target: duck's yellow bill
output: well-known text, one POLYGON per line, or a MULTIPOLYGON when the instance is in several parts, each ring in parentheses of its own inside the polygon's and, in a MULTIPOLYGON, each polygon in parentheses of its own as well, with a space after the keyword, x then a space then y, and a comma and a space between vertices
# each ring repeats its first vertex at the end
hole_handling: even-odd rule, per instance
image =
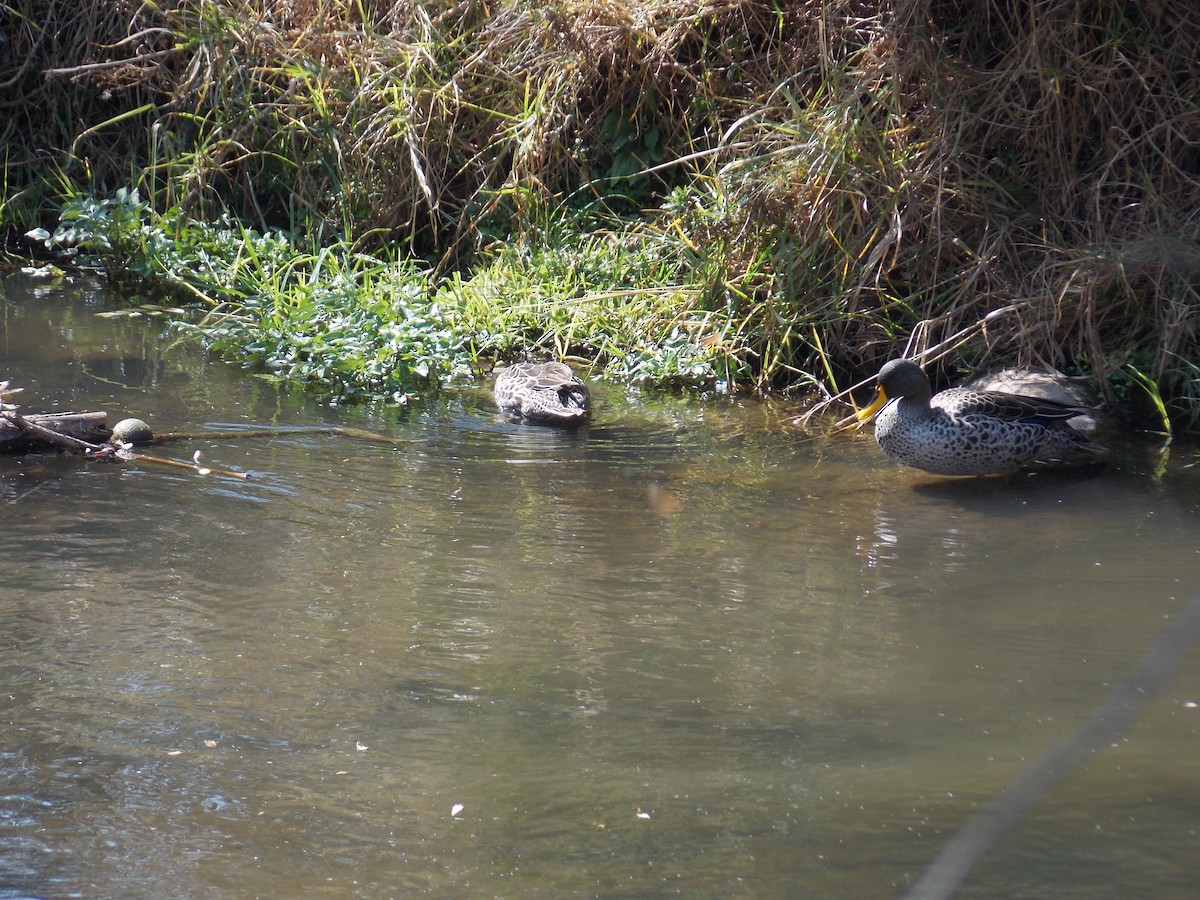
POLYGON ((840 431, 848 428, 853 425, 860 426, 871 420, 888 401, 887 397, 882 388, 878 388, 875 400, 867 407, 837 422, 833 427, 833 431, 840 431))
POLYGON ((873 402, 867 407, 859 411, 855 416, 856 421, 861 424, 868 422, 885 406, 889 399, 881 386, 877 390, 877 395, 873 402))

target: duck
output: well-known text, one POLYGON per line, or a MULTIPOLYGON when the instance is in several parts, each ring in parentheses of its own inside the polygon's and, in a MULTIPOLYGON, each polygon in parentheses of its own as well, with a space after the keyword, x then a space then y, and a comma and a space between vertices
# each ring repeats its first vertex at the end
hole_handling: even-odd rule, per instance
POLYGON ((590 394, 586 384, 563 362, 534 363, 526 361, 508 366, 499 373, 494 386, 495 400, 502 414, 510 420, 526 424, 576 426, 585 423, 590 415, 590 394))
POLYGON ((928 377, 918 364, 908 359, 895 359, 885 364, 878 374, 875 401, 854 416, 861 425, 875 419, 875 439, 886 456, 898 463, 936 475, 959 476, 1001 475, 1043 466, 1077 466, 1098 462, 1107 451, 1069 423, 1072 418, 1093 414, 1089 407, 1070 402, 998 390, 955 387, 934 395, 928 377))

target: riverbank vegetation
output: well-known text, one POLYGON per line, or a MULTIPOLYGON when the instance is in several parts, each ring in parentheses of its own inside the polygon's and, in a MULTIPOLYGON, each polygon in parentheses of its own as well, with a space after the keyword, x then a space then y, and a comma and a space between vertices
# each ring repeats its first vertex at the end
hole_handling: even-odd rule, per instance
POLYGON ((901 352, 943 346, 945 367, 1038 362, 1096 374, 1108 390, 1161 401, 1178 427, 1194 427, 1200 412, 1196 319, 1200 290, 1200 10, 1193 2, 1079 4, 1070 0, 771 2, 720 0, 461 0, 415 4, 374 0, 98 0, 4 0, 5 185, 0 225, 102 265, 115 277, 143 279, 200 309, 187 322, 231 355, 282 378, 312 381, 335 394, 402 396, 521 354, 584 357, 613 379, 704 388, 836 392, 901 352))

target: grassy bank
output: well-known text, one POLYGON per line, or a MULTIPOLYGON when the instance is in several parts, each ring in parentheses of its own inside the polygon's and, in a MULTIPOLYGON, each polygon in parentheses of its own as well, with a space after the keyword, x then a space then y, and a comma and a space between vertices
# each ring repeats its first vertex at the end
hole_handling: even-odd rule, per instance
POLYGON ((5 173, 3 224, 17 232, 60 227, 58 248, 72 244, 111 268, 170 288, 202 308, 204 334, 252 364, 344 394, 402 395, 524 352, 587 357, 612 378, 713 387, 834 392, 901 351, 943 346, 945 367, 1036 361, 1089 372, 1133 398, 1162 397, 1178 427, 1194 428, 1200 408, 1196 323, 1200 258, 1200 61, 1194 52, 1200 9, 1185 0, 1155 4, 855 2, 441 2, 412 7, 355 0, 178 0, 150 5, 24 0, 7 3, 5 173))

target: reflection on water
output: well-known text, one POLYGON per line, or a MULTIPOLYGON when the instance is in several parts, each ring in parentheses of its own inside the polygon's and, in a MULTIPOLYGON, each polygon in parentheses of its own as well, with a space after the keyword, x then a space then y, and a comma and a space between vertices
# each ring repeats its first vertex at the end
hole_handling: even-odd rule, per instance
MULTIPOLYGON (((394 447, 313 433, 186 442, 154 451, 256 473, 247 483, 143 464, 103 465, 59 457, 0 460, 4 577, 0 614, 4 788, 0 795, 0 882, 5 896, 457 896, 488 895, 888 897, 903 894, 960 824, 1027 765, 1083 723, 1197 587, 1197 495, 1191 470, 1177 467, 1156 481, 1134 457, 1100 474, 949 483, 891 466, 866 439, 805 439, 770 407, 640 399, 598 386, 596 422, 576 434, 500 424, 482 391, 462 391, 420 408, 332 408, 208 361, 152 323, 94 318, 107 299, 89 286, 32 294, 27 280, 10 278, 0 303, 0 375, 27 386, 25 409, 97 408, 175 431, 257 424, 348 424, 397 437, 394 447)), ((1131 731, 1048 798, 972 872, 962 896, 1192 896, 1197 888, 1197 665, 1192 660, 1131 731)))

